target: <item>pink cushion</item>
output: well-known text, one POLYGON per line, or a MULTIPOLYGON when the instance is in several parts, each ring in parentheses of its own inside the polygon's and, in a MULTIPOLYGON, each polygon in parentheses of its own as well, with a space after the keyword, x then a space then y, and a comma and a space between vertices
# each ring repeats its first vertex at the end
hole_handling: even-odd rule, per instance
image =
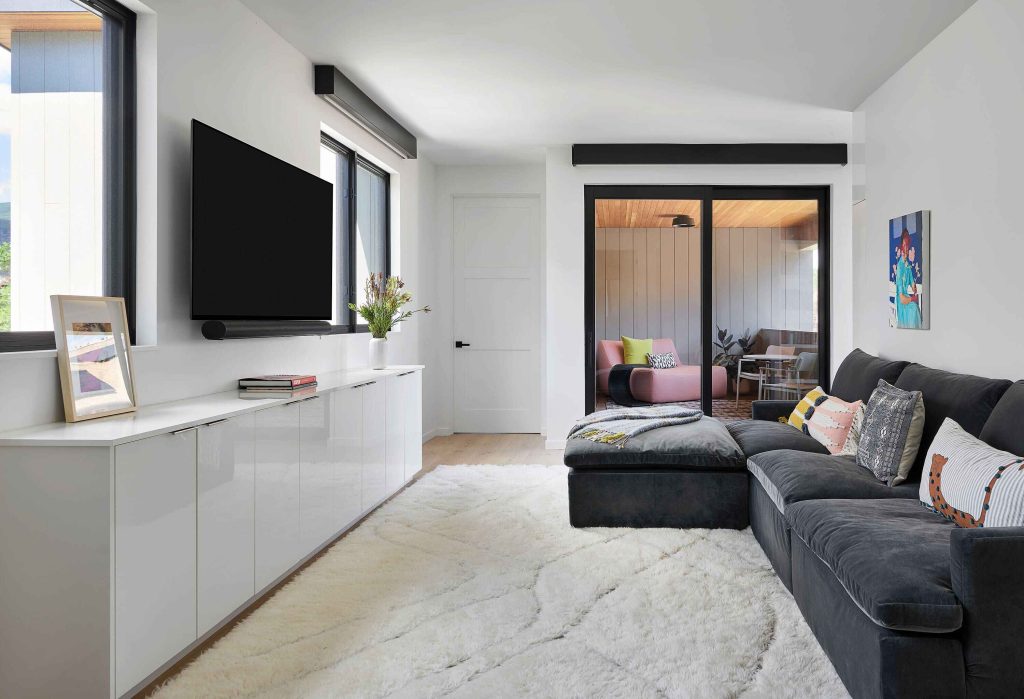
MULTIPOLYGON (((608 390, 608 376, 613 366, 624 363, 624 352, 622 342, 614 340, 599 340, 597 347, 597 385, 600 392, 607 394, 608 390)), ((671 353, 677 365, 681 365, 682 363, 672 340, 667 338, 653 339, 652 347, 653 353, 671 353)))
POLYGON ((826 400, 814 407, 810 415, 805 415, 803 425, 805 432, 827 448, 831 454, 837 454, 843 452, 843 448, 849 436, 857 413, 863 404, 860 400, 850 403, 830 395, 826 400))
MULTIPOLYGON (((701 396, 701 370, 699 366, 682 365, 671 369, 635 369, 630 376, 630 391, 637 400, 652 403, 661 403, 699 400, 701 396)), ((712 398, 724 398, 727 390, 727 373, 725 367, 716 366, 712 368, 712 398)))

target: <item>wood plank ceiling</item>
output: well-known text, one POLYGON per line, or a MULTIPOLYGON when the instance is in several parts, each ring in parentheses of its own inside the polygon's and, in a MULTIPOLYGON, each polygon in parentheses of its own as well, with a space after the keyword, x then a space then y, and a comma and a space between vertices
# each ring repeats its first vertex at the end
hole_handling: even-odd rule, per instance
MULTIPOLYGON (((716 228, 771 228, 794 227, 813 221, 817 215, 817 202, 802 200, 714 200, 713 205, 713 223, 716 228)), ((671 228, 672 217, 678 215, 689 215, 700 226, 700 200, 642 200, 609 199, 596 201, 596 228, 671 228)))
POLYGON ((46 11, 0 12, 0 45, 9 50, 11 49, 11 31, 102 31, 102 19, 94 13, 83 9, 82 11, 46 11))

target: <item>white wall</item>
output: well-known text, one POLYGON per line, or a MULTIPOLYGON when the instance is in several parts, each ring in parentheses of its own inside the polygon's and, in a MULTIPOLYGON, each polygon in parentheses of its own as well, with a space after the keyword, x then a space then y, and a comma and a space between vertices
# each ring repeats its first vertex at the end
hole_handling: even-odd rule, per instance
MULTIPOLYGON (((542 165, 472 166, 437 165, 434 185, 436 216, 436 236, 432 239, 431 264, 436 273, 436 312, 429 316, 430 351, 425 358, 432 368, 423 377, 436 399, 424 405, 424 424, 426 433, 437 435, 451 434, 453 427, 453 353, 454 333, 452 268, 453 260, 454 201, 457 196, 532 195, 541 197, 542 212, 544 207, 545 173, 542 165)), ((542 329, 542 377, 544 338, 542 329)))
MULTIPOLYGON (((139 310, 140 339, 157 346, 136 352, 137 388, 140 403, 149 404, 230 389, 240 375, 265 372, 321 372, 367 364, 367 335, 212 342, 202 339, 199 322, 189 320, 189 126, 195 117, 311 172, 319 172, 319 132, 323 122, 394 173, 393 182, 401 204, 394 208, 401 251, 401 272, 419 301, 435 302, 421 292, 431 272, 420 253, 429 224, 431 203, 419 201, 419 172, 431 170, 426 160, 402 160, 312 93, 312 63, 236 0, 150 0, 140 15, 139 310)), ((62 419, 59 379, 53 352, 0 356, 0 381, 8 408, 0 412, 0 430, 62 419)), ((418 316, 392 337, 391 358, 394 363, 421 361, 421 329, 433 321, 432 316, 418 316)), ((424 401, 432 401, 428 382, 424 401)))
POLYGON ((838 166, 641 166, 618 167, 590 166, 572 167, 570 147, 547 148, 546 159, 546 270, 547 282, 546 327, 547 337, 546 404, 547 446, 559 449, 574 419, 582 415, 585 409, 584 380, 584 185, 589 184, 821 185, 830 186, 833 205, 831 211, 832 257, 832 337, 833 370, 852 347, 851 284, 852 262, 851 202, 852 190, 850 169, 838 166))
POLYGON ((867 351, 950 370, 1017 379, 1024 377, 1017 349, 1024 340, 1020 301, 1019 264, 1024 255, 1024 238, 1019 227, 1024 174, 1019 161, 1024 148, 1021 116, 1024 112, 1024 82, 1020 76, 1024 58, 1024 4, 1018 0, 979 0, 861 105, 866 134, 866 201, 856 207, 863 224, 858 226, 854 260, 854 341, 867 351), (931 209, 931 331, 889 329, 887 305, 888 219, 923 209, 931 209))

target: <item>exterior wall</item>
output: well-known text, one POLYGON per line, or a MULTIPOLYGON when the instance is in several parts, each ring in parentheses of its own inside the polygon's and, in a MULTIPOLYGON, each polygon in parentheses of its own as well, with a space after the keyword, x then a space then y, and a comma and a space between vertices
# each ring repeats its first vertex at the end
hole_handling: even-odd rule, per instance
POLYGON ((55 293, 97 295, 103 292, 101 261, 102 235, 102 32, 16 32, 12 33, 11 115, 12 167, 11 191, 12 265, 11 323, 14 330, 52 330, 49 296, 55 293))

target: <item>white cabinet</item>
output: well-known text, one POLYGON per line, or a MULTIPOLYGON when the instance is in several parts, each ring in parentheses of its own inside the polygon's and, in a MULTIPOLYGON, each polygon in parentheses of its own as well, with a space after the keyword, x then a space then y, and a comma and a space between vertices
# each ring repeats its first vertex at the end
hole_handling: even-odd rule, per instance
POLYGON ((316 549, 336 532, 333 502, 335 468, 331 446, 331 429, 333 425, 330 395, 311 397, 300 402, 298 406, 300 429, 300 524, 302 555, 316 549))
POLYGON ((386 396, 386 419, 385 423, 386 441, 386 482, 388 495, 392 494, 401 488, 405 482, 405 440, 406 420, 404 398, 404 382, 402 377, 396 376, 389 376, 385 378, 386 396))
POLYGON ((197 535, 197 554, 198 634, 203 635, 255 594, 254 572, 255 512, 254 446, 256 417, 251 413, 201 427, 198 431, 197 488, 198 496, 197 535))
POLYGON ((397 376, 402 385, 402 398, 405 414, 405 480, 408 481, 422 469, 422 374, 417 370, 397 376))
POLYGON ((385 427, 386 414, 385 401, 385 387, 383 381, 372 381, 361 386, 363 409, 363 457, 362 480, 362 510, 367 511, 387 497, 385 427))
POLYGON ((116 447, 114 456, 115 626, 115 683, 117 696, 123 694, 197 638, 196 613, 196 430, 190 429, 180 433, 156 436, 116 447))
POLYGON ((300 523, 300 400, 258 411, 256 417, 255 462, 255 585, 257 592, 270 584, 297 562, 301 556, 300 523))
POLYGON ((335 467, 334 490, 334 527, 336 531, 341 531, 358 518, 362 512, 363 428, 363 387, 349 387, 336 390, 331 395, 332 402, 333 426, 331 443, 332 459, 335 467))

